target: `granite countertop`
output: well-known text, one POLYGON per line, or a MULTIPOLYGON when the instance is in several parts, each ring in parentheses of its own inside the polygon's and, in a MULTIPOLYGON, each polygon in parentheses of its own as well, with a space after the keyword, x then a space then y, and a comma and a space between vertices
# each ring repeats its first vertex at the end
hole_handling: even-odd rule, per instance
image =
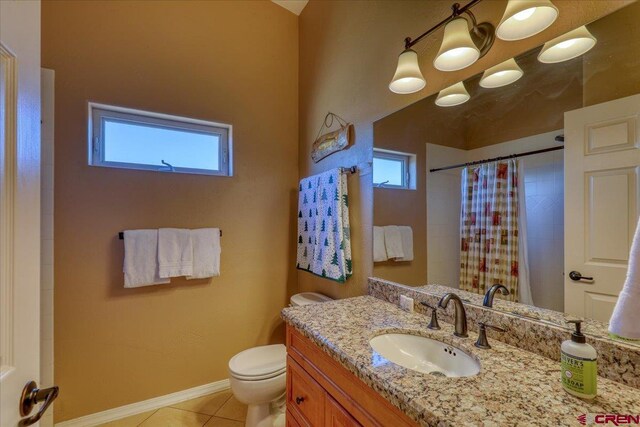
POLYGON ((429 319, 424 315, 402 311, 396 306, 370 296, 363 296, 319 304, 286 308, 281 312, 284 320, 318 345, 321 349, 421 425, 428 426, 444 426, 477 425, 492 426, 515 425, 540 426, 579 426, 577 416, 590 413, 640 414, 640 390, 598 377, 598 396, 592 401, 581 400, 564 392, 560 380, 560 363, 491 339, 492 349, 482 350, 473 346, 477 336, 472 332, 464 339, 452 336, 453 326, 441 321, 442 331, 433 331, 426 328, 429 319), (398 331, 434 338, 459 348, 477 358, 483 367, 477 376, 462 378, 449 378, 420 373, 393 364, 372 350, 368 342, 373 336, 398 331))

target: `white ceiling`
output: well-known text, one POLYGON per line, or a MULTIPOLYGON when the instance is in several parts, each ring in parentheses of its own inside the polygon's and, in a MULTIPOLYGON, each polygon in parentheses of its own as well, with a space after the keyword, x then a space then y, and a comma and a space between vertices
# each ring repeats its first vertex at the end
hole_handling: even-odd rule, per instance
POLYGON ((292 12, 297 15, 299 15, 307 4, 309 0, 270 0, 275 3, 292 12))

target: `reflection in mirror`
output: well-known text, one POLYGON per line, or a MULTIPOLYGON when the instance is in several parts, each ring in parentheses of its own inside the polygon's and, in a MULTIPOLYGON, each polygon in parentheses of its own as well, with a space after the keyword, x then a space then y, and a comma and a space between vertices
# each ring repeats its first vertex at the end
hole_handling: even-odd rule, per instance
POLYGON ((393 171, 374 161, 374 176, 385 174, 374 187, 374 276, 412 286, 423 286, 426 292, 440 293, 449 288, 464 290, 470 302, 480 305, 486 291, 497 282, 509 289, 509 295, 496 294, 494 308, 562 325, 566 315, 590 318, 590 330, 604 333, 625 280, 630 247, 638 219, 640 148, 640 26, 640 3, 633 3, 612 14, 576 30, 582 41, 573 42, 563 37, 513 58, 463 82, 470 96, 468 102, 448 107, 436 105, 437 93, 374 123, 375 154, 397 153, 413 160, 413 173, 396 164, 393 171), (584 46, 595 39, 596 43, 591 49, 575 56, 584 46), (556 62, 564 49, 572 59, 556 62), (412 186, 395 185, 405 179, 414 181, 412 186))

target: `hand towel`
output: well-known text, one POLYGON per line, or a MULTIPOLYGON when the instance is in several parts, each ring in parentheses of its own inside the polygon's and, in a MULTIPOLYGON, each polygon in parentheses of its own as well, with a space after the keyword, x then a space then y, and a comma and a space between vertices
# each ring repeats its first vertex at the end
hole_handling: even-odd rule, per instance
POLYGON ((383 227, 384 230, 385 244, 388 259, 404 258, 404 254, 400 232, 398 226, 391 225, 383 227))
POLYGON ((384 232, 383 228, 378 226, 373 226, 373 236, 374 258, 374 262, 380 262, 387 261, 388 259, 385 246, 384 239, 384 232))
POLYGON ((191 237, 191 230, 186 229, 164 228, 160 228, 158 234, 158 253, 159 275, 163 278, 183 276, 191 276, 193 273, 193 249, 191 237))
POLYGON ((334 169, 325 173, 302 179, 299 185, 297 266, 297 268, 343 284, 352 274, 352 261, 351 254, 347 183, 346 175, 338 169, 334 169))
POLYGON ((609 325, 609 332, 616 338, 620 338, 628 340, 640 340, 640 251, 640 222, 636 229, 630 252, 627 274, 623 288, 616 303, 609 325))
POLYGON ((205 228, 190 230, 193 249, 193 273, 186 279, 197 279, 211 277, 220 275, 220 255, 221 251, 220 236, 220 230, 217 228, 205 228))
POLYGON ((404 255, 400 258, 396 258, 396 261, 411 261, 414 259, 413 246, 413 234, 411 226, 398 226, 399 233, 401 238, 402 250, 404 255))
POLYGON ((125 252, 123 269, 124 275, 125 288, 132 288, 151 285, 163 284, 170 283, 169 279, 160 278, 158 266, 158 229, 152 230, 128 230, 124 231, 124 248, 125 252))

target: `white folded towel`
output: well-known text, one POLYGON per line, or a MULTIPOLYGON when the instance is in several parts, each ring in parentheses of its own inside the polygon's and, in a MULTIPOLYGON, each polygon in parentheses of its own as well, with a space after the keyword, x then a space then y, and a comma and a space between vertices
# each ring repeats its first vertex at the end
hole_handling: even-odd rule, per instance
POLYGON ((183 276, 191 276, 193 273, 193 249, 190 229, 160 228, 158 234, 158 254, 159 276, 165 278, 183 276))
POLYGON ((388 259, 385 246, 384 235, 384 231, 383 227, 375 226, 373 228, 373 238, 374 258, 374 262, 380 262, 387 261, 388 259))
POLYGON ((640 340, 640 251, 640 222, 636 229, 630 252, 626 279, 622 290, 619 296, 610 321, 609 328, 609 332, 616 337, 631 340, 640 340))
POLYGON ((193 273, 186 279, 195 279, 211 277, 220 275, 220 255, 221 251, 220 236, 220 230, 216 228, 191 229, 191 239, 193 247, 193 273))
POLYGON ((165 284, 171 281, 167 278, 160 278, 158 266, 158 229, 152 230, 130 230, 124 231, 124 245, 125 251, 123 271, 124 270, 125 288, 132 288, 150 285, 165 284))
POLYGON ((383 227, 384 231, 385 245, 388 259, 403 258, 404 256, 401 235, 398 226, 391 225, 383 227))
POLYGON ((403 252, 404 256, 395 260, 397 261, 411 261, 414 259, 413 246, 413 234, 411 226, 398 226, 399 232, 401 237, 402 247, 403 252))

